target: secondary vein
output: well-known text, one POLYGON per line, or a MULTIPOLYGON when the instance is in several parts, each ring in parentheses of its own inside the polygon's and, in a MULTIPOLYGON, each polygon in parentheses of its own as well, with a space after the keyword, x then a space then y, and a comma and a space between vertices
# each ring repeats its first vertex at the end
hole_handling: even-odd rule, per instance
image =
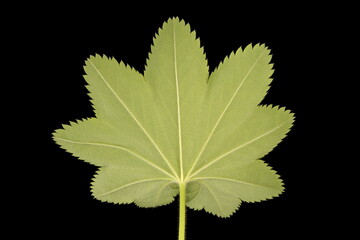
POLYGON ((255 187, 261 187, 273 189, 274 188, 262 185, 251 183, 229 178, 217 177, 197 177, 199 178, 194 178, 190 181, 203 180, 218 180, 232 182, 240 184, 247 185, 255 187))
POLYGON ((119 187, 107 192, 102 194, 96 195, 96 197, 99 197, 107 195, 120 190, 124 188, 129 187, 133 185, 139 184, 147 182, 162 181, 168 181, 173 179, 159 178, 155 178, 153 179, 147 179, 135 181, 128 184, 122 185, 124 186, 119 187))
POLYGON ((212 190, 210 186, 204 182, 201 183, 206 187, 213 197, 218 205, 221 212, 224 214, 224 211, 216 195, 212 190))
POLYGON ((174 176, 169 173, 168 172, 144 157, 138 154, 127 148, 121 146, 110 144, 101 143, 91 142, 87 142, 77 141, 61 138, 54 138, 54 140, 58 140, 70 143, 77 144, 88 145, 104 147, 113 148, 119 149, 127 152, 141 160, 150 165, 156 169, 162 172, 170 177, 174 179, 174 176))
POLYGON ((270 130, 265 133, 254 138, 249 141, 238 146, 221 155, 216 158, 212 160, 207 164, 192 174, 191 174, 189 178, 191 179, 191 178, 207 168, 228 155, 250 144, 270 134, 278 129, 291 120, 289 120, 284 122, 278 126, 270 130))

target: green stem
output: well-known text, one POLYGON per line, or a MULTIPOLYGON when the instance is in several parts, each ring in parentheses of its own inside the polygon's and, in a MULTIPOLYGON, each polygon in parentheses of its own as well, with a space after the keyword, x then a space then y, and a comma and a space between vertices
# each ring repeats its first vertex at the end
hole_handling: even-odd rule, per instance
POLYGON ((180 191, 179 196, 180 194, 179 201, 179 231, 178 240, 185 240, 185 231, 186 213, 186 183, 180 183, 179 188, 180 191))

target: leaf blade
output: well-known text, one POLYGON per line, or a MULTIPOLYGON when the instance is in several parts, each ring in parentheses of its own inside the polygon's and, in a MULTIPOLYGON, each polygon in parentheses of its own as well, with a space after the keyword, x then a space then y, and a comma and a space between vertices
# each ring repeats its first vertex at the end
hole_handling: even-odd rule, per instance
POLYGON ((271 83, 272 67, 270 50, 264 45, 247 46, 244 50, 240 49, 225 59, 209 77, 207 61, 199 40, 188 24, 178 18, 173 18, 165 22, 154 39, 145 70, 144 75, 112 58, 96 56, 90 56, 85 66, 87 86, 95 112, 96 118, 70 123, 54 133, 53 139, 64 149, 83 160, 100 167, 93 183, 92 190, 94 197, 100 200, 115 203, 134 203, 142 207, 153 207, 170 203, 179 192, 180 185, 186 189, 186 198, 187 206, 196 209, 203 209, 220 217, 228 217, 239 207, 242 201, 255 202, 278 196, 284 189, 279 176, 260 159, 273 149, 284 138, 291 127, 294 119, 293 114, 283 109, 259 106, 267 92, 271 83))

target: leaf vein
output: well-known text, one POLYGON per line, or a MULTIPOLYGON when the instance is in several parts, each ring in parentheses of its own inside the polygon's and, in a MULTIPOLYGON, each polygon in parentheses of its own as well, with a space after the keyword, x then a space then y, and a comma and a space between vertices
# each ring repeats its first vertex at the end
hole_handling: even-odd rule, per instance
POLYGON ((214 193, 209 185, 202 181, 201 183, 206 187, 211 194, 215 200, 216 202, 219 207, 219 208, 222 213, 223 214, 224 214, 224 210, 223 210, 219 201, 215 193, 214 193))
POLYGON ((158 204, 160 197, 161 194, 167 186, 171 183, 173 182, 168 182, 162 186, 159 190, 156 195, 155 201, 155 205, 159 205, 158 204))
POLYGON ((105 193, 97 195, 94 197, 99 197, 111 194, 124 188, 126 188, 134 185, 148 182, 161 181, 166 181, 171 180, 173 179, 161 178, 155 178, 151 179, 145 179, 132 182, 124 185, 120 187, 114 189, 105 193))
POLYGON ((278 126, 257 137, 232 149, 216 158, 212 160, 207 164, 201 168, 199 169, 191 175, 190 175, 189 179, 190 178, 196 175, 207 168, 228 155, 250 144, 270 134, 280 128, 288 122, 291 120, 287 120, 278 126))
POLYGON ((174 69, 176 88, 176 92, 177 110, 178 130, 179 153, 180 169, 180 173, 181 181, 183 181, 183 168, 182 149, 182 139, 181 120, 180 100, 179 87, 178 71, 177 66, 177 51, 176 38, 175 27, 175 23, 174 21, 173 28, 173 45, 174 65, 174 69))
POLYGON ((76 141, 62 138, 55 138, 53 139, 58 140, 75 144, 89 145, 96 146, 106 147, 110 148, 114 148, 122 150, 127 152, 155 168, 156 169, 164 173, 170 177, 174 179, 175 179, 174 176, 169 173, 168 172, 144 157, 140 155, 125 147, 120 146, 116 145, 103 143, 89 142, 76 141))
POLYGON ((234 179, 219 177, 196 177, 198 178, 194 178, 190 181, 203 180, 218 180, 232 182, 255 187, 262 187, 266 188, 275 189, 273 188, 268 186, 256 184, 248 182, 238 180, 234 179))
POLYGON ((203 171, 210 166, 230 154, 250 144, 270 134, 283 126, 288 122, 291 120, 287 120, 278 126, 263 134, 262 134, 251 140, 238 146, 223 154, 213 160, 209 161, 210 162, 203 167, 199 169, 191 175, 190 174, 190 178, 203 171))

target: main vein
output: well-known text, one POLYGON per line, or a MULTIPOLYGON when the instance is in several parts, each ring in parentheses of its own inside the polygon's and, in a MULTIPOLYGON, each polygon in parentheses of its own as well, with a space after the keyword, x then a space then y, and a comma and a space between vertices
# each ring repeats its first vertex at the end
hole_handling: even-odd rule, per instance
POLYGON ((173 49, 174 61, 174 68, 175 76, 176 88, 177 108, 178 129, 178 133, 179 151, 180 171, 180 180, 183 181, 183 168, 182 149, 182 140, 181 121, 180 101, 179 87, 179 83, 177 65, 177 58, 176 39, 175 27, 175 23, 174 21, 173 30, 173 43, 174 51, 173 49))
POLYGON ((150 135, 142 125, 132 112, 118 95, 110 85, 104 77, 93 63, 92 63, 90 59, 89 62, 101 78, 107 86, 117 99, 122 105, 133 119, 137 124, 140 128, 145 134, 157 150, 167 164, 173 173, 176 178, 179 179, 179 177, 178 175, 166 157, 163 153, 150 135))
POLYGON ((66 142, 75 144, 88 145, 104 147, 113 148, 125 151, 136 157, 141 160, 150 165, 156 169, 162 172, 170 177, 174 179, 174 176, 169 173, 168 172, 144 157, 138 154, 127 148, 121 146, 110 144, 103 143, 89 142, 76 141, 62 138, 55 138, 53 139, 58 140, 66 142))
POLYGON ((225 157, 230 154, 252 143, 270 134, 278 129, 284 125, 290 120, 284 122, 278 126, 270 130, 263 134, 258 136, 253 139, 234 148, 225 153, 210 161, 209 162, 209 163, 199 169, 189 176, 189 180, 190 179, 199 173, 212 165, 225 157))
POLYGON ((238 87, 225 107, 223 111, 220 115, 204 144, 196 158, 193 164, 186 177, 187 180, 189 176, 190 176, 202 154, 206 148, 208 144, 220 122, 231 104, 236 96, 243 85, 243 84, 259 60, 262 56, 265 51, 264 49, 259 56, 249 70, 240 83, 238 87))

